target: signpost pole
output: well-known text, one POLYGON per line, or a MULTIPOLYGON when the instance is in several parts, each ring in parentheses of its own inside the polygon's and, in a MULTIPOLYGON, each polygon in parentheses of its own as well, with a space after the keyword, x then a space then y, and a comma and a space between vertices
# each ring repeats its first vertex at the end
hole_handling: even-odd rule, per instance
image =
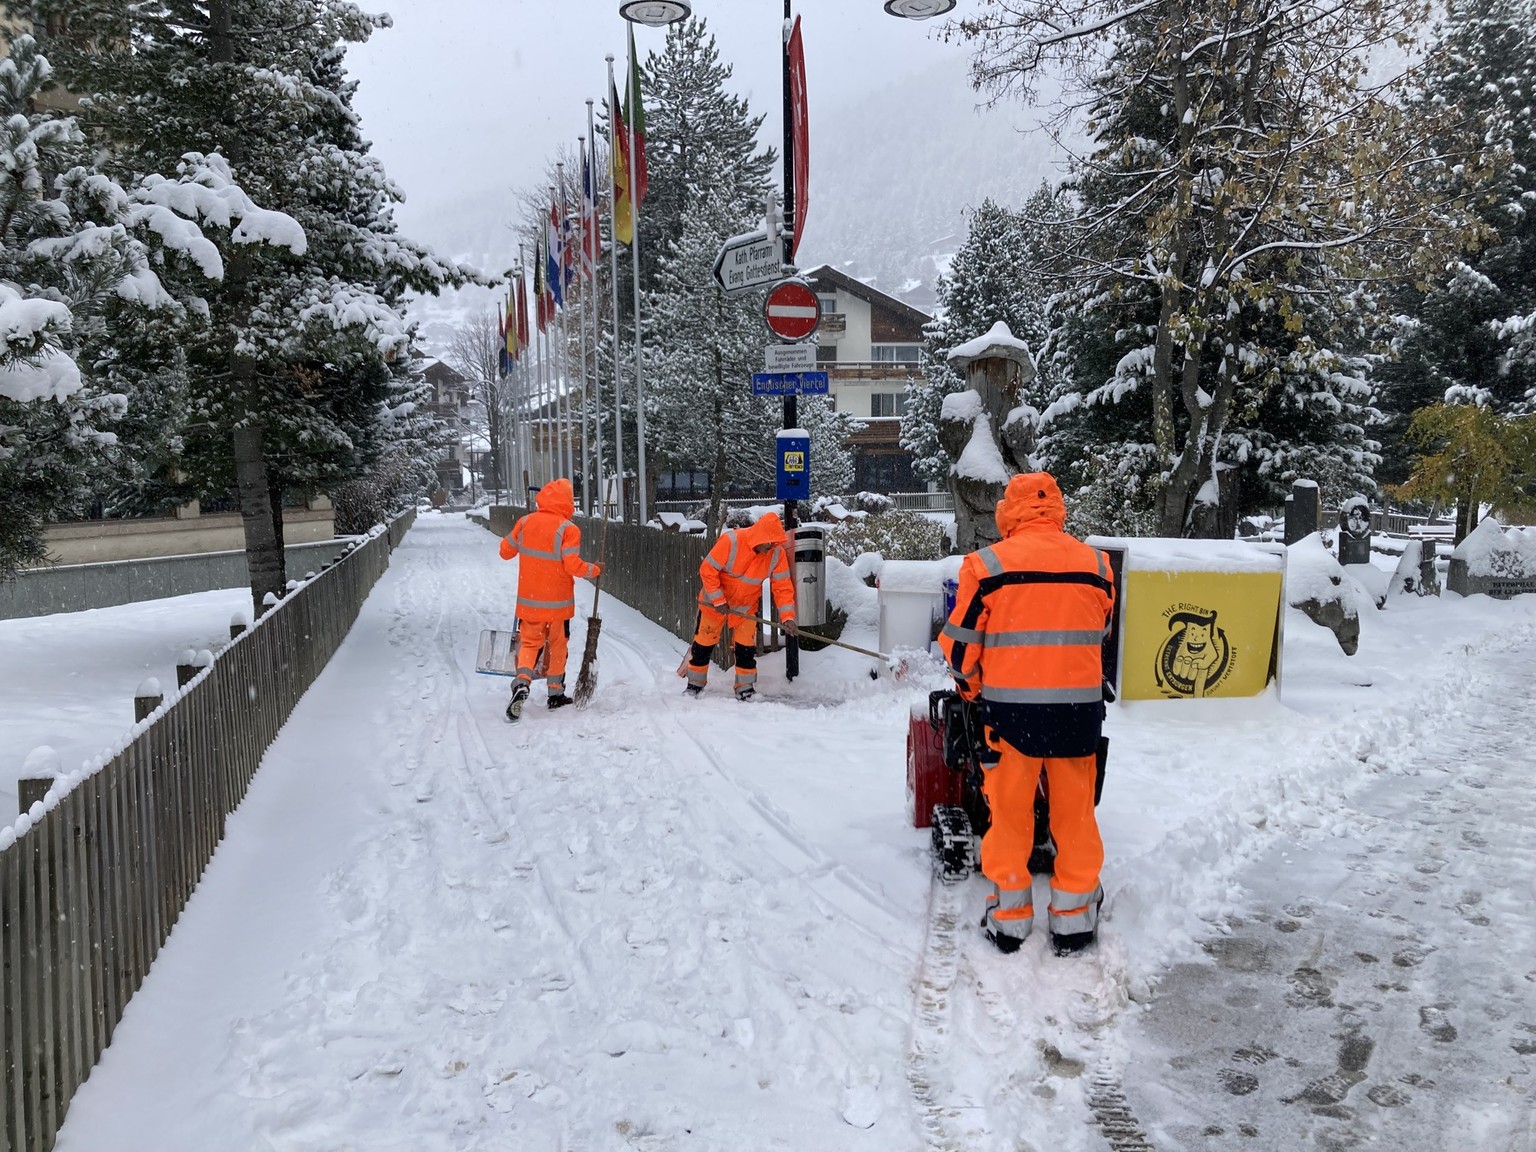
MULTIPOLYGON (((794 136, 789 47, 792 28, 792 0, 784 0, 784 20, 781 37, 783 100, 783 168, 784 204, 782 233, 783 263, 787 268, 792 266, 795 233, 796 191, 794 184, 794 136)), ((789 541, 790 564, 793 571, 797 518, 795 501, 787 500, 784 505, 783 521, 789 541)), ((792 682, 799 674, 799 647, 797 638, 789 635, 786 639, 786 678, 792 682)), ((791 394, 783 398, 783 429, 798 427, 797 395, 791 394)))

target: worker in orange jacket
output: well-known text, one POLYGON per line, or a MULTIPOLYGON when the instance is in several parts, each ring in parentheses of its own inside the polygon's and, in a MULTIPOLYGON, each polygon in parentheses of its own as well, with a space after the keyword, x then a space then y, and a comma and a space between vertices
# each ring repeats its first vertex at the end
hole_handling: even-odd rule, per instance
POLYGON ((517 609, 521 637, 517 671, 507 712, 508 720, 517 721, 529 693, 540 649, 547 648, 546 670, 549 708, 554 709, 573 703, 565 691, 565 675, 568 657, 570 622, 575 613, 574 578, 596 579, 602 567, 580 559, 581 532, 571 519, 575 513, 573 486, 568 479, 558 478, 541 487, 536 499, 537 510, 520 518, 500 544, 500 554, 504 561, 519 557, 517 609))
POLYGON ((734 690, 739 700, 750 700, 755 693, 757 624, 751 617, 762 614, 762 586, 767 580, 785 633, 799 635, 794 613, 796 601, 788 557, 788 542, 781 519, 776 513, 768 513, 749 527, 723 531, 700 566, 701 588, 697 628, 686 670, 688 696, 698 696, 706 686, 711 653, 730 620, 736 660, 734 690))
POLYGON ((1057 849, 1049 909, 1050 940, 1059 955, 1078 951, 1095 941, 1101 895, 1103 848, 1095 816, 1096 757, 1104 718, 1102 643, 1110 622, 1115 590, 1107 556, 1064 532, 1066 511, 1058 486, 1048 473, 1013 476, 995 513, 1002 540, 965 557, 960 572, 955 607, 941 635, 941 644, 961 695, 980 702, 987 740, 997 759, 984 770, 983 788, 992 819, 981 845, 982 871, 995 887, 984 918, 988 938, 1004 953, 1014 953, 1031 931, 1034 911, 1029 859, 1035 842, 1034 804, 1040 772, 1047 773, 1051 831, 1057 849))

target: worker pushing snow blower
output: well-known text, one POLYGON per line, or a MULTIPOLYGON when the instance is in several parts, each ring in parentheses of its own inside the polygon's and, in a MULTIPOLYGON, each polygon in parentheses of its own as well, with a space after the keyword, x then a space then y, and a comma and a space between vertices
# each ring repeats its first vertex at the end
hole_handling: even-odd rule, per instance
POLYGON ((1055 847, 1048 918, 1052 944, 1059 955, 1079 951, 1095 942, 1101 896, 1103 849, 1095 814, 1105 709, 1102 645, 1111 621, 1115 590, 1108 557, 1064 532, 1066 509, 1055 480, 1045 472, 1013 476, 995 513, 1002 540, 967 556, 961 566, 956 604, 940 638, 960 699, 944 713, 946 735, 966 745, 966 759, 979 767, 989 822, 981 841, 981 869, 993 885, 984 920, 987 937, 1002 953, 1014 953, 1029 935, 1034 918, 1031 858, 1036 850, 1036 810, 1045 774, 1049 836, 1055 847))
POLYGON ((601 566, 580 559, 581 532, 571 519, 575 513, 573 486, 568 479, 558 478, 541 487, 536 500, 537 510, 520 518, 500 544, 501 559, 519 558, 517 609, 521 638, 512 695, 506 711, 508 721, 518 722, 529 694, 541 648, 545 650, 549 709, 556 709, 574 702, 565 692, 565 676, 568 657, 570 620, 575 616, 574 578, 594 579, 601 574, 601 566))

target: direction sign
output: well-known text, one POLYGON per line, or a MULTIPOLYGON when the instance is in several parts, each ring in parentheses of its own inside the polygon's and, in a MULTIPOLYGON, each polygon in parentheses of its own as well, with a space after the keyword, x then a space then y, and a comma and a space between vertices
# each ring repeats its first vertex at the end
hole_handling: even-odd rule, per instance
POLYGON ((729 294, 737 294, 761 287, 782 277, 782 245, 776 240, 770 240, 765 229, 758 230, 732 237, 722 247, 713 266, 713 274, 717 282, 729 294))
POLYGON ((811 286, 804 280, 788 279, 768 291, 764 307, 765 323, 772 333, 784 340, 794 342, 806 340, 814 334, 819 323, 821 314, 820 301, 811 286))
POLYGON ((768 372, 814 371, 816 365, 816 348, 815 344, 768 345, 765 350, 765 367, 768 372))
POLYGON ((829 374, 825 372, 770 373, 753 373, 752 380, 752 391, 754 395, 782 396, 793 395, 825 395, 829 393, 829 374))

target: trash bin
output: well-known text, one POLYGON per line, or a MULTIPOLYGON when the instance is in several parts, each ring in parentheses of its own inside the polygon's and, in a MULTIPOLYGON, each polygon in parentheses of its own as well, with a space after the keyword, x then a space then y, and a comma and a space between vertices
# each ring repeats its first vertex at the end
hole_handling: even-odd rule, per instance
POLYGON ((792 572, 796 593, 796 620, 800 626, 816 627, 827 623, 826 596, 825 529, 817 525, 795 528, 794 557, 792 572))
POLYGON ((929 649, 937 622, 942 620, 944 575, 940 565, 931 561, 905 561, 889 560, 884 563, 878 580, 879 640, 880 651, 888 653, 897 648, 929 649))

